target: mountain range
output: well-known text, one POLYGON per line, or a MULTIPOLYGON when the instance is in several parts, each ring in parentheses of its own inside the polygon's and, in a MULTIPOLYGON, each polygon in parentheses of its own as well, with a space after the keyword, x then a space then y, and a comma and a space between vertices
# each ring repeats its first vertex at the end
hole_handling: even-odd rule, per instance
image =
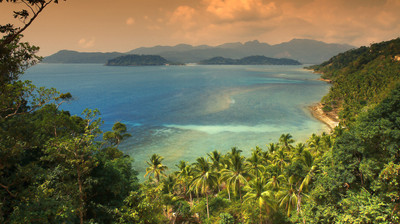
POLYGON ((109 60, 127 54, 159 55, 170 61, 185 63, 197 63, 204 60, 215 57, 223 57, 235 59, 256 55, 260 55, 275 58, 287 58, 296 60, 304 64, 316 64, 321 63, 338 54, 355 47, 345 44, 331 44, 309 39, 293 39, 293 40, 274 45, 260 42, 256 40, 243 43, 238 42, 232 43, 227 43, 216 46, 201 45, 195 46, 185 44, 181 44, 174 46, 164 46, 142 47, 123 53, 116 52, 108 53, 104 53, 98 52, 94 53, 82 52, 63 50, 44 58, 43 63, 105 63, 109 60))

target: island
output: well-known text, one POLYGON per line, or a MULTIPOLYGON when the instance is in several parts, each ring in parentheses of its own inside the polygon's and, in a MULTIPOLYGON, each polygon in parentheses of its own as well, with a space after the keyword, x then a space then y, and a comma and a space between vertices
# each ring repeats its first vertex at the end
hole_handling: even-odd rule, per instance
POLYGON ((158 55, 141 55, 134 54, 130 55, 127 55, 121 56, 111 59, 107 61, 106 66, 154 66, 173 65, 184 65, 181 63, 171 62, 162 57, 158 55))
POLYGON ((239 59, 235 59, 220 57, 213 57, 213 58, 201 61, 199 64, 206 65, 302 65, 299 61, 291 59, 285 58, 273 58, 262 56, 250 56, 239 59))

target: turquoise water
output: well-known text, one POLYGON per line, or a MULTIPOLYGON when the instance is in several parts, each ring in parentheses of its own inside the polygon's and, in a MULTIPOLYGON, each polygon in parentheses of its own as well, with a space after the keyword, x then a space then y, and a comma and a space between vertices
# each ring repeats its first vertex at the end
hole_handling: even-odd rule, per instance
POLYGON ((146 166, 145 161, 155 152, 165 157, 165 162, 171 169, 180 159, 192 162, 198 157, 216 149, 226 153, 233 146, 239 147, 245 154, 249 154, 252 148, 258 146, 265 149, 267 143, 276 142, 282 133, 291 133, 296 141, 304 141, 313 133, 319 133, 327 130, 325 125, 314 119, 307 111, 307 106, 320 100, 328 91, 330 85, 316 80, 318 76, 297 66, 174 66, 152 67, 109 67, 97 64, 39 64, 29 69, 23 77, 32 81, 37 86, 55 87, 62 92, 70 92, 75 100, 63 105, 61 109, 68 110, 73 114, 80 114, 86 108, 98 108, 105 123, 103 130, 109 130, 114 122, 120 121, 126 124, 133 136, 119 147, 134 158, 134 166, 142 174, 146 166))

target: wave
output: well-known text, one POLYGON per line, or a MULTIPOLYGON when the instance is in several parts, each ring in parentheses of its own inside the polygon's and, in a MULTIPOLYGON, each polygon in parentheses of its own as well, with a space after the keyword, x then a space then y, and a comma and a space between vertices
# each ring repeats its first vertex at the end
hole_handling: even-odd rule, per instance
POLYGON ((225 132, 238 133, 245 132, 249 133, 250 132, 257 133, 278 132, 282 130, 282 126, 272 125, 266 125, 268 124, 262 125, 249 126, 243 125, 183 125, 167 124, 169 125, 164 125, 165 127, 174 128, 185 130, 189 130, 203 132, 209 134, 216 134, 225 132))

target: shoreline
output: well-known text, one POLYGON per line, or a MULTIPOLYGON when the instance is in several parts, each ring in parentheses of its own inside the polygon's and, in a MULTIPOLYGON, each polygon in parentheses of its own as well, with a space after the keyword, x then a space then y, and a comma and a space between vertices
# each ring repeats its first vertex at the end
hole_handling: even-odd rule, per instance
POLYGON ((334 112, 327 113, 322 110, 323 106, 321 103, 317 103, 307 107, 312 116, 321 122, 327 125, 331 131, 340 124, 336 113, 334 112))

